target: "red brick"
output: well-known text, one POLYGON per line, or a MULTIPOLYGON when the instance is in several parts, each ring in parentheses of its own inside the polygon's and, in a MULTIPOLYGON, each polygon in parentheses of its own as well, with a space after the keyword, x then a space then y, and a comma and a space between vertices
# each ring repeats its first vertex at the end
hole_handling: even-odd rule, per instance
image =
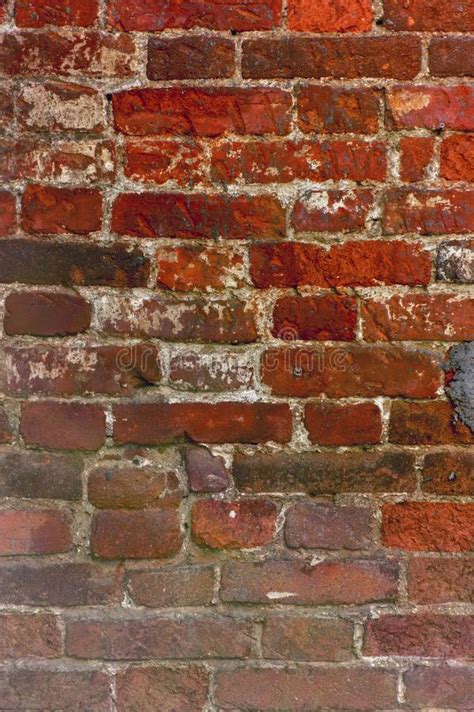
POLYGON ((370 341, 438 340, 449 341, 469 340, 474 338, 474 300, 452 293, 450 294, 434 294, 430 295, 416 294, 395 295, 384 301, 369 299, 363 302, 362 307, 363 329, 364 339, 370 341))
POLYGON ((131 395, 138 389, 159 383, 161 375, 159 352, 156 347, 148 344, 138 344, 132 347, 112 345, 98 346, 83 345, 78 347, 38 345, 28 346, 6 346, 5 355, 8 366, 6 377, 6 391, 15 394, 42 393, 56 395, 89 395, 95 393, 124 396, 131 395))
POLYGON ((131 667, 116 674, 117 696, 117 712, 138 712, 138 710, 169 710, 175 712, 201 712, 205 705, 208 697, 208 673, 202 667, 188 667, 184 669, 174 669, 163 667, 131 667))
POLYGON ((275 89, 235 88, 204 89, 198 88, 169 88, 167 89, 136 89, 113 94, 113 106, 116 129, 124 134, 141 136, 154 135, 192 135, 214 137, 230 132, 240 134, 287 134, 290 127, 291 94, 275 89))
POLYGON ((363 403, 346 405, 324 402, 306 404, 304 421, 311 443, 330 446, 339 445, 377 444, 380 440, 382 432, 381 414, 377 405, 372 403, 363 403))
POLYGON ((168 247, 161 248, 157 254, 158 271, 157 280, 158 285, 174 291, 185 291, 200 290, 207 291, 228 288, 239 288, 245 286, 244 273, 244 258, 241 252, 225 247, 206 247, 199 245, 168 247))
POLYGON ((187 0, 185 4, 180 0, 171 0, 158 8, 155 0, 110 0, 108 11, 109 22, 114 29, 125 31, 159 31, 172 28, 187 29, 202 27, 215 30, 233 30, 238 32, 256 30, 269 30, 279 25, 281 17, 281 0, 238 0, 234 2, 215 2, 215 0, 187 0))
POLYGON ((357 302, 353 297, 338 296, 330 294, 311 297, 282 297, 276 302, 273 313, 273 326, 272 333, 275 337, 287 340, 293 339, 314 340, 333 340, 350 341, 355 340, 357 320, 357 302))
POLYGON ((388 108, 391 113, 392 120, 397 128, 418 128, 436 129, 443 128, 457 130, 474 130, 474 88, 467 86, 412 86, 406 85, 389 89, 387 93, 388 108))
POLYGON ((207 448, 200 446, 193 446, 191 445, 185 448, 184 455, 184 462, 190 490, 194 492, 220 492, 225 490, 231 483, 231 478, 230 473, 226 466, 224 458, 214 454, 207 448))
POLYGON ((329 668, 301 666, 295 669, 277 668, 257 668, 222 671, 217 673, 216 700, 222 710, 246 709, 250 712, 273 712, 280 709, 286 712, 301 712, 311 709, 326 709, 363 710, 372 707, 378 710, 393 709, 396 704, 396 677, 394 673, 382 669, 368 668, 329 668))
POLYGON ((94 25, 98 15, 98 0, 17 0, 15 7, 15 21, 17 26, 38 28, 49 25, 62 26, 75 26, 86 27, 94 25))
POLYGON ((369 134, 377 133, 379 120, 380 106, 380 93, 373 89, 323 86, 307 86, 302 88, 298 94, 298 126, 304 133, 346 133, 369 134))
POLYGON ((214 596, 214 571, 212 566, 200 566, 195 563, 191 565, 175 567, 164 566, 157 570, 131 571, 128 576, 128 592, 134 602, 139 605, 160 608, 167 607, 198 606, 211 604, 214 596))
POLYGON ((20 430, 25 443, 31 446, 55 449, 70 449, 97 450, 105 441, 105 415, 102 408, 93 404, 87 404, 56 402, 35 402, 23 403, 22 408, 20 430))
POLYGON ((410 560, 408 566, 408 596, 411 601, 421 604, 461 602, 470 603, 474 602, 474 561, 470 558, 430 558, 418 557, 410 560))
POLYGON ((211 239, 215 240, 218 236, 228 239, 277 239, 285 236, 286 226, 284 209, 278 200, 271 196, 232 196, 222 195, 154 193, 138 193, 121 194, 113 205, 112 230, 121 235, 150 238, 211 239))
POLYGON ((194 503, 192 510, 192 537, 199 544, 216 549, 237 549, 258 547, 270 544, 274 536, 277 514, 277 508, 270 500, 247 500, 228 502, 220 500, 201 500, 194 503))
POLYGON ((5 307, 4 328, 6 333, 10 335, 26 334, 40 336, 47 336, 76 334, 89 329, 91 318, 91 307, 89 303, 77 294, 66 292, 44 292, 39 291, 29 292, 13 292, 8 295, 5 301, 5 307))
POLYGON ((367 624, 364 648, 365 655, 395 655, 452 658, 459 658, 472 657, 474 653, 474 618, 467 616, 455 615, 451 616, 445 615, 420 614, 418 615, 383 615, 376 619, 369 620, 367 624))
POLYGON ((8 6, 7 8, 7 1, 9 0, 0 0, 0 23, 5 23, 9 17, 10 13, 10 10, 8 6))
POLYGON ((57 188, 35 185, 30 185, 25 190, 22 201, 22 220, 24 229, 30 233, 48 233, 58 235, 71 233, 82 235, 101 230, 102 225, 102 197, 100 192, 92 189, 75 189, 57 188))
POLYGON ((342 662, 352 659, 352 625, 350 621, 335 619, 283 615, 266 617, 264 624, 262 640, 263 655, 265 659, 277 660, 310 661, 327 661, 342 662))
POLYGON ((54 554, 68 551, 72 544, 69 523, 64 513, 53 510, 45 511, 13 510, 0 510, 0 555, 54 554))
POLYGON ((400 139, 400 176, 402 181, 407 182, 418 182, 427 178, 427 170, 434 156, 434 140, 430 138, 421 137, 404 137, 400 139))
POLYGON ((469 36, 463 37, 451 37, 432 37, 429 47, 429 65, 430 73, 435 76, 474 76, 474 38, 469 36))
POLYGON ((326 191, 315 191, 296 202, 292 216, 292 224, 297 232, 311 231, 324 232, 348 232, 360 230, 364 228, 370 210, 373 206, 374 199, 373 192, 366 190, 345 191, 339 190, 330 190, 326 191))
POLYGON ((16 205, 15 196, 8 191, 2 190, 0 192, 0 237, 4 237, 15 232, 17 226, 16 205))
POLYGON ((6 180, 23 179, 38 181, 64 183, 73 182, 81 184, 109 183, 115 179, 115 149, 112 141, 101 141, 96 139, 71 141, 63 140, 54 140, 50 142, 36 137, 29 137, 18 141, 4 142, 0 144, 0 177, 6 180))
POLYGON ((467 240, 465 241, 455 241, 445 242, 441 244, 438 250, 437 261, 437 279, 448 282, 461 283, 474 283, 474 240, 467 240))
POLYGON ((318 181, 348 179, 360 182, 367 180, 382 181, 386 174, 386 147, 382 142, 350 141, 272 141, 224 142, 212 148, 211 171, 213 180, 225 183, 243 181, 250 183, 285 183, 297 180, 311 180, 318 181))
POLYGON ((48 82, 43 84, 28 84, 21 89, 18 99, 19 119, 22 126, 29 131, 49 134, 53 132, 73 132, 101 133, 105 127, 104 100, 100 93, 89 87, 71 83, 48 82))
POLYGON ((269 441, 286 442, 290 439, 292 430, 291 413, 288 405, 284 404, 226 402, 214 403, 155 403, 142 404, 120 405, 114 407, 114 438, 117 444, 130 443, 149 445, 171 442, 179 442, 188 439, 198 442, 219 443, 237 442, 248 443, 261 443, 269 441))
POLYGON ((301 37, 290 35, 285 37, 273 39, 262 38, 245 41, 243 46, 242 70, 244 78, 327 78, 380 78, 413 79, 418 73, 421 66, 421 49, 419 39, 407 36, 337 37, 301 37))
POLYGON ((470 496, 474 495, 474 453, 467 450, 452 450, 450 451, 438 451, 427 453, 424 459, 422 474, 422 491, 443 495, 463 495, 470 496))
POLYGON ((295 561, 268 560, 264 562, 229 562, 224 565, 222 573, 221 597, 224 602, 258 603, 272 603, 296 605, 324 605, 359 604, 377 601, 390 601, 396 597, 397 583, 397 568, 392 562, 372 560, 325 561, 314 564, 295 561))
POLYGON ((472 691, 474 687, 474 672, 471 668, 445 666, 439 667, 415 667, 404 674, 404 680, 408 704, 425 707, 433 705, 438 708, 458 708, 467 712, 472 704, 472 691))
POLYGON ((406 550, 423 551, 445 551, 449 552, 470 551, 474 544, 474 504, 466 504, 430 502, 407 502, 398 504, 384 504, 383 511, 382 540, 385 546, 406 550))
POLYGON ((43 32, 28 32, 6 33, 0 35, 0 76, 11 77, 23 77, 53 75, 60 77, 117 78, 133 76, 136 66, 136 48, 133 39, 124 35, 114 35, 91 31, 60 33, 47 31, 43 32))
POLYGON ((217 347, 205 346, 201 348, 193 348, 189 347, 169 354, 169 381, 180 389, 210 391, 237 391, 254 387, 256 366, 254 353, 245 353, 241 349, 225 350, 217 347))
POLYGON ((332 245, 327 249, 320 245, 312 243, 284 242, 278 244, 262 243, 250 247, 250 269, 253 282, 257 288, 278 287, 293 287, 305 285, 323 287, 348 286, 376 286, 382 284, 427 285, 431 279, 431 265, 429 253, 423 249, 420 243, 402 241, 358 240, 332 245))
POLYGON ((205 79, 231 77, 234 72, 234 64, 235 46, 232 40, 208 36, 191 36, 187 37, 169 38, 150 38, 148 47, 147 77, 155 81, 167 80, 198 79, 205 79))
POLYGON ((309 0, 288 0, 288 24, 290 30, 322 33, 327 32, 341 33, 348 32, 364 32, 371 30, 372 16, 370 0, 341 0, 335 3, 330 0, 322 0, 317 7, 309 0))
POLYGON ((347 506, 342 507, 329 504, 320 504, 309 502, 301 502, 287 510, 285 528, 285 539, 288 546, 293 548, 316 549, 365 549, 370 548, 372 540, 371 528, 372 524, 372 511, 367 508, 347 506))
POLYGON ((82 495, 82 487, 81 476, 83 468, 83 459, 75 455, 62 455, 47 453, 5 451, 0 454, 0 496, 31 499, 80 500, 82 495))
POLYGON ((301 397, 309 397, 324 394, 331 398, 358 397, 373 397, 380 396, 418 398, 435 396, 440 385, 441 371, 436 353, 411 349, 405 349, 391 345, 383 346, 354 345, 341 347, 313 348, 308 347, 303 349, 273 348, 264 352, 262 366, 262 379, 274 395, 301 397))
POLYGON ((391 190, 386 193, 383 220, 385 234, 401 234, 414 232, 421 235, 464 233, 471 233, 474 229, 474 190, 428 190, 404 188, 391 190))
POLYGON ((192 187, 196 184, 205 182, 203 147, 192 139, 174 140, 144 139, 130 139, 126 145, 126 150, 124 171, 126 176, 137 181, 153 183, 160 185, 169 181, 175 181, 179 186, 192 187))
POLYGON ((253 638, 250 622, 221 615, 206 616, 200 615, 184 615, 178 618, 149 616, 137 618, 99 619, 72 620, 67 623, 66 640, 66 652, 73 657, 113 660, 181 659, 190 658, 245 658, 249 656, 253 638))
POLYGON ((0 616, 0 656, 2 660, 13 658, 40 658, 44 659, 61 657, 62 651, 62 640, 56 617, 52 615, 42 614, 25 615, 17 614, 5 614, 0 616))
POLYGON ((454 181, 461 181, 474 182, 474 135, 453 135, 443 139, 441 146, 440 163, 440 175, 447 180, 454 181))
POLYGON ((137 287, 146 285, 150 267, 149 261, 140 250, 120 244, 106 246, 82 243, 66 243, 58 244, 41 240, 27 240, 5 239, 0 241, 0 282, 5 283, 19 282, 27 284, 99 285, 117 287, 137 287))
POLYGON ((234 478, 239 491, 250 493, 274 492, 279 493, 306 493, 311 496, 324 494, 357 493, 370 492, 377 493, 400 492, 413 492, 415 485, 414 455, 410 452, 390 450, 382 451, 370 451, 356 450, 352 452, 264 452, 244 453, 238 450, 234 456, 234 478))
POLYGON ((407 30, 433 32, 439 31, 446 32, 467 32, 474 29, 474 9, 471 0, 462 0, 455 4, 448 4, 441 0, 384 0, 385 26, 391 30, 407 30))
MULTIPOLYGON (((202 298, 195 298, 184 301, 162 297, 151 299, 133 300, 126 297, 104 297, 101 303, 96 305, 100 329, 106 333, 158 338, 170 341, 212 342, 225 343, 249 343, 257 340, 257 332, 254 309, 242 301, 234 299, 210 301, 202 298)), ((2 244, 0 240, 0 257, 2 244)))
POLYGON ((93 516, 91 538, 91 551, 94 556, 104 559, 159 559, 173 556, 179 552, 182 539, 178 517, 175 511, 169 510, 125 511, 102 510, 93 516))
MULTIPOLYGON (((118 584, 120 580, 115 567, 103 564, 81 563, 45 563, 43 561, 39 564, 6 563, 0 564, 0 601, 6 604, 44 606, 80 606, 113 604, 119 602, 121 595, 118 584)), ((58 704, 56 699, 52 704, 58 704)))
POLYGON ((469 428, 456 419, 454 410, 447 401, 437 401, 417 403, 413 402, 395 401, 391 407, 389 434, 389 441, 407 445, 425 444, 429 445, 459 443, 469 444, 474 442, 474 437, 469 428))
POLYGON ((175 473, 136 468, 108 466, 95 469, 91 472, 88 483, 88 499, 96 507, 104 509, 142 509, 156 506, 164 508, 176 506, 180 500, 179 484, 175 473))
POLYGON ((111 709, 110 694, 110 681, 107 673, 87 669, 77 670, 23 669, 9 670, 5 668, 0 674, 0 696, 5 709, 23 710, 64 708, 72 712, 79 712, 85 708, 97 712, 107 712, 111 709))

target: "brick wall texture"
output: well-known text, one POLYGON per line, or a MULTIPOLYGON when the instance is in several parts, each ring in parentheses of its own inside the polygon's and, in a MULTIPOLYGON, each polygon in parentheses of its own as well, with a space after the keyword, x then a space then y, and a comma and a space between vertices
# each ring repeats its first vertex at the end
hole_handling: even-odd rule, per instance
POLYGON ((0 709, 130 712, 474 711, 474 474, 473 433, 465 417, 474 338, 474 0, 0 0, 0 709))

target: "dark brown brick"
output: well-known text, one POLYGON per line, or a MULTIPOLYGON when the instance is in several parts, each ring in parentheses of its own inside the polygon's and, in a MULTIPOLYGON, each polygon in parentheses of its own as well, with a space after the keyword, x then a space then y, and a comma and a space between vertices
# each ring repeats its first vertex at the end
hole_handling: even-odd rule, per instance
POLYGON ((230 40, 206 35, 192 36, 187 37, 171 38, 160 38, 152 37, 149 42, 148 51, 147 75, 150 80, 207 79, 229 77, 234 73, 234 59, 235 49, 234 42, 230 40))
POLYGON ((96 712, 110 712, 110 681, 107 673, 86 669, 74 670, 24 669, 10 670, 6 669, 0 673, 0 696, 4 709, 14 711, 37 709, 45 710, 54 709, 66 709, 70 712, 80 712, 85 709, 92 710, 96 712))
POLYGON ((342 662, 352 659, 352 623, 348 620, 282 615, 273 615, 266 618, 264 623, 262 640, 263 658, 273 660, 314 661, 327 661, 342 662))
POLYGON ((11 614, 4 613, 0 618, 0 656, 2 660, 22 658, 38 658, 47 659, 62 657, 62 637, 57 617, 49 614, 35 614, 31 615, 11 614))
POLYGON ((230 562, 225 564, 222 572, 221 595, 222 600, 229 602, 301 605, 325 605, 358 604, 380 601, 394 600, 397 595, 398 570, 394 562, 383 560, 364 560, 326 561, 313 564, 298 561, 278 560, 268 560, 264 562, 230 562))
POLYGON ((252 39, 243 43, 243 76, 247 78, 318 78, 327 77, 338 78, 387 77, 401 79, 410 79, 415 77, 421 66, 421 47, 418 39, 409 36, 313 38, 290 35, 281 39, 252 39))
POLYGON ((234 476, 238 489, 243 492, 302 492, 310 495, 327 494, 372 492, 376 493, 393 492, 413 492, 416 480, 413 454, 400 450, 328 453, 312 452, 256 452, 249 454, 237 450, 234 461, 234 476))
POLYGON ((20 428, 23 439, 27 445, 55 449, 69 449, 96 450, 103 445, 105 438, 105 415, 103 409, 97 405, 72 403, 51 402, 35 402, 23 403, 20 428))
POLYGON ((0 564, 0 601, 5 604, 43 606, 77 606, 102 605, 118 603, 120 599, 119 585, 120 581, 119 573, 114 566, 107 564, 95 564, 77 561, 72 563, 26 563, 12 562, 0 564))
POLYGON ((35 291, 33 292, 14 292, 8 295, 5 301, 5 309, 4 328, 6 333, 10 335, 20 335, 25 334, 41 336, 76 334, 89 329, 91 317, 91 307, 89 303, 78 295, 66 292, 47 292, 35 291))
POLYGON ((330 504, 320 504, 308 502, 301 502, 290 508, 286 513, 285 538, 287 545, 294 548, 349 549, 360 549, 369 548, 372 542, 372 512, 369 508, 346 506, 338 506, 330 504))
POLYGON ((75 455, 59 455, 43 453, 5 451, 0 453, 0 496, 34 499, 77 500, 81 499, 82 489, 81 475, 83 467, 83 459, 75 455))
POLYGON ((190 666, 185 668, 175 669, 164 667, 130 667, 123 671, 118 672, 116 677, 117 693, 117 712, 136 712, 148 710, 154 710, 178 712, 201 712, 205 705, 208 695, 208 672, 201 667, 190 666))
POLYGON ((292 670, 283 668, 241 669, 219 672, 217 676, 216 699, 222 710, 244 709, 249 712, 273 712, 278 709, 287 712, 302 712, 315 709, 365 710, 372 708, 378 710, 393 710, 396 706, 396 673, 382 669, 368 668, 312 668, 303 666, 292 670))
POLYGON ((128 576, 128 591, 133 601, 139 605, 158 608, 167 607, 198 606, 212 604, 214 592, 214 569, 210 566, 203 566, 193 563, 192 565, 171 567, 166 565, 156 570, 140 570, 130 572, 128 576))
POLYGON ((116 620, 109 618, 105 620, 98 619, 72 620, 67 623, 66 638, 66 653, 73 657, 112 660, 129 660, 170 659, 245 658, 249 656, 253 640, 251 622, 220 615, 209 616, 195 615, 184 615, 178 618, 147 616, 142 615, 134 619, 120 618, 116 620))
POLYGON ((140 250, 119 245, 111 247, 84 243, 57 243, 38 240, 21 240, 5 239, 0 241, 0 282, 7 283, 18 282, 26 284, 46 285, 50 284, 79 285, 99 285, 115 287, 133 287, 146 286, 149 270, 149 261, 140 250))

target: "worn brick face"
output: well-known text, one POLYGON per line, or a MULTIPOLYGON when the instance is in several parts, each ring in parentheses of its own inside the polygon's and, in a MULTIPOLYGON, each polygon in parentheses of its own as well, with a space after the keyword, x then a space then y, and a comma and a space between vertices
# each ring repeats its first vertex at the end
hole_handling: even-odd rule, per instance
POLYGON ((465 712, 473 708, 472 643, 474 480, 472 396, 474 245, 474 3, 468 0, 0 0, 0 709, 110 712, 398 712, 402 709, 465 712))
POLYGON ((281 90, 234 89, 208 90, 204 89, 148 89, 134 90, 113 94, 113 105, 116 129, 128 135, 190 135, 214 137, 230 132, 240 134, 286 134, 289 130, 291 95, 281 90))
POLYGON ((77 26, 86 27, 94 24, 98 13, 98 0, 19 0, 15 8, 15 22, 20 27, 41 27, 49 25, 62 26, 77 26))
POLYGON ((191 29, 196 27, 217 30, 231 30, 239 32, 257 30, 269 30, 279 25, 281 14, 281 0, 237 0, 237 2, 216 2, 212 0, 194 0, 184 3, 180 0, 172 0, 166 6, 157 8, 155 0, 111 0, 108 6, 108 16, 111 26, 116 30, 145 32, 176 28, 183 29, 191 29))
POLYGON ((43 84, 27 84, 20 93, 18 100, 20 122, 27 130, 40 133, 77 131, 96 134, 101 133, 105 126, 105 118, 104 114, 105 104, 104 99, 100 93, 89 87, 71 83, 50 82, 43 84))

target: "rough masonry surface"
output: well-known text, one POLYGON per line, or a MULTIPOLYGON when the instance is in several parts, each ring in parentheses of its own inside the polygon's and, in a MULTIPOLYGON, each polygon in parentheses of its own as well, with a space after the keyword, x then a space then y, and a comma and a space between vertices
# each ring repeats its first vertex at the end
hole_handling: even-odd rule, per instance
POLYGON ((0 709, 89 712, 465 712, 474 709, 474 393, 474 0, 0 0, 0 709))

